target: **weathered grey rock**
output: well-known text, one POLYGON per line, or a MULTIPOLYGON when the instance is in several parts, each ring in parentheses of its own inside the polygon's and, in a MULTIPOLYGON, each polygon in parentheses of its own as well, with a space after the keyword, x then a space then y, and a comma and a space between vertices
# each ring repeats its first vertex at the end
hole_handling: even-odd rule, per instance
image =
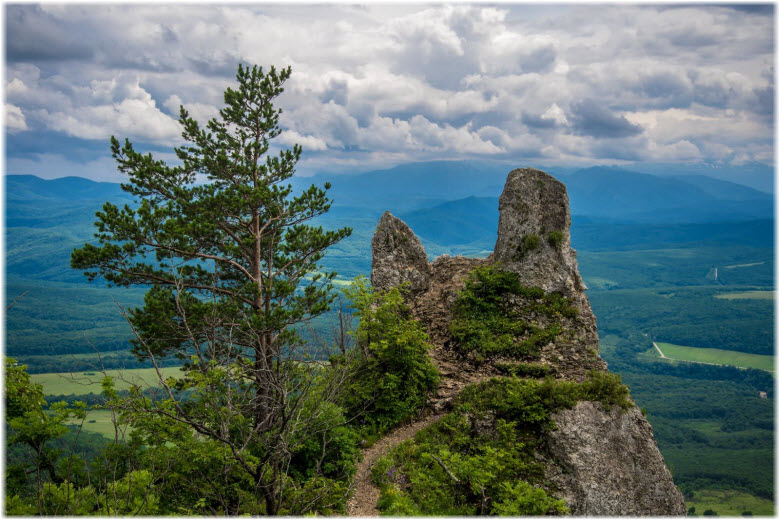
POLYGON ((565 186, 547 173, 531 168, 524 168, 511 171, 499 200, 499 222, 497 240, 492 258, 502 263, 504 268, 517 272, 523 285, 540 287, 548 292, 557 291, 569 296, 580 293, 586 288, 579 274, 575 251, 571 248, 570 231, 571 222, 568 197, 565 186))
POLYGON ((372 264, 371 281, 374 288, 381 290, 399 286, 405 282, 410 282, 412 295, 428 289, 433 275, 433 268, 429 262, 424 248, 419 239, 403 221, 394 216, 388 211, 383 214, 378 225, 372 240, 372 264))
POLYGON ((499 222, 497 240, 491 259, 501 263, 503 269, 514 271, 524 285, 540 287, 548 292, 559 292, 570 299, 579 311, 577 317, 568 328, 572 333, 568 341, 561 340, 556 344, 543 349, 543 359, 557 365, 559 372, 571 378, 578 378, 591 369, 606 369, 606 364, 594 353, 598 351, 598 337, 596 319, 585 293, 586 287, 579 273, 576 253, 571 246, 570 231, 571 221, 568 196, 565 186, 547 173, 531 168, 521 168, 510 172, 499 200, 499 222))
POLYGON ((573 408, 552 414, 558 429, 549 433, 547 438, 550 454, 555 462, 547 471, 547 479, 555 483, 559 489, 556 495, 565 499, 574 515, 602 516, 655 515, 685 515, 686 510, 683 496, 676 487, 653 438, 652 428, 636 406, 624 412, 617 406, 606 412, 600 403, 580 402, 573 408))

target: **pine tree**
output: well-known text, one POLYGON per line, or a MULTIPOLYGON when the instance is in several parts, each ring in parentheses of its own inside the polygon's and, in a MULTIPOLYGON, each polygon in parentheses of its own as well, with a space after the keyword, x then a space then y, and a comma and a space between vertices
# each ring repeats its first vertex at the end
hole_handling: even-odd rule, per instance
POLYGON ((141 359, 156 360, 164 355, 184 358, 186 376, 176 381, 159 380, 165 389, 164 400, 156 402, 138 394, 133 406, 136 416, 159 417, 189 426, 199 435, 221 443, 239 468, 252 476, 257 494, 265 499, 265 513, 274 514, 280 510, 291 443, 317 429, 316 421, 301 421, 316 370, 306 363, 313 356, 295 328, 330 309, 333 272, 322 272, 320 262, 327 248, 351 234, 349 227, 328 232, 310 222, 330 209, 327 182, 323 189, 313 185, 297 195, 286 181, 293 175, 302 150, 298 145, 270 155, 270 141, 280 134, 279 117, 282 111, 272 105, 292 71, 238 66, 237 88, 227 88, 219 118, 212 119, 202 128, 182 106, 179 120, 185 145, 174 150, 181 164, 171 165, 136 151, 131 143, 111 137, 111 149, 119 170, 130 178, 121 188, 135 197, 135 206, 106 203, 97 215, 97 245, 86 244, 72 252, 71 267, 84 270, 90 280, 100 276, 113 286, 148 286, 143 307, 126 311, 134 331, 133 352, 141 359))

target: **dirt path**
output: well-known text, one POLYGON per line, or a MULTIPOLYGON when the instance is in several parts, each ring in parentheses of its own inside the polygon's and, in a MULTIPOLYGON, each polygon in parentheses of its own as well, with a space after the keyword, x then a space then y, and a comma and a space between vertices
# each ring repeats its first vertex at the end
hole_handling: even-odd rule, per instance
POLYGON ((463 280, 473 268, 483 264, 484 260, 470 259, 459 257, 446 257, 437 261, 448 265, 439 268, 438 272, 447 275, 440 278, 434 278, 428 291, 417 299, 413 311, 414 317, 424 325, 434 347, 430 353, 434 363, 439 371, 440 381, 428 403, 429 414, 406 426, 400 427, 379 440, 372 446, 363 452, 363 460, 359 463, 353 483, 354 493, 347 503, 346 511, 348 516, 378 516, 377 502, 379 497, 379 489, 374 486, 371 480, 371 468, 380 457, 405 440, 412 438, 417 432, 434 422, 436 414, 446 414, 453 401, 466 385, 484 380, 493 375, 488 371, 478 369, 461 359, 451 351, 444 347, 448 342, 450 325, 457 292, 463 285, 463 280))
POLYGON ((358 465, 353 485, 354 493, 347 503, 346 510, 348 516, 366 517, 379 516, 379 512, 377 508, 377 502, 380 494, 379 490, 373 483, 371 479, 371 469, 380 457, 405 440, 412 438, 417 432, 434 422, 437 416, 430 414, 411 424, 400 427, 378 440, 375 444, 363 452, 363 459, 358 465))
POLYGON ((671 359, 666 357, 664 354, 660 349, 656 343, 657 342, 652 342, 653 345, 663 359, 671 359))

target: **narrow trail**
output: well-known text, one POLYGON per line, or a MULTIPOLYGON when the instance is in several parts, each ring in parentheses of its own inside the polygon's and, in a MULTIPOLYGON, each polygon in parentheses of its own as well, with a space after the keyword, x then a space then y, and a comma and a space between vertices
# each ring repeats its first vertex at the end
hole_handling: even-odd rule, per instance
POLYGON ((430 414, 411 424, 400 427, 380 439, 373 445, 363 452, 363 460, 358 464, 354 482, 354 493, 347 503, 346 510, 348 516, 366 517, 379 516, 377 505, 380 493, 378 488, 374 485, 371 479, 371 469, 380 457, 405 440, 412 438, 417 432, 434 422, 438 416, 430 414))
POLYGON ((378 459, 403 441, 411 438, 419 431, 433 423, 439 415, 447 414, 457 396, 468 384, 483 381, 493 375, 489 370, 479 369, 461 359, 448 348, 450 324, 458 290, 463 286, 463 281, 469 272, 485 261, 460 257, 440 257, 439 278, 435 275, 428 290, 417 298, 413 306, 413 316, 423 324, 434 348, 429 352, 439 372, 440 380, 427 405, 428 413, 409 425, 400 427, 386 435, 369 448, 363 451, 363 459, 358 465, 353 484, 354 492, 347 503, 346 512, 348 516, 370 517, 379 515, 377 504, 380 493, 371 480, 371 469, 378 459))
POLYGON ((416 433, 436 421, 440 414, 445 413, 453 400, 466 385, 484 380, 489 376, 487 374, 466 371, 459 367, 457 361, 448 353, 442 349, 434 349, 432 357, 439 370, 441 379, 437 388, 428 404, 429 411, 411 424, 399 427, 381 438, 369 448, 363 451, 363 460, 358 464, 353 485, 354 492, 347 503, 346 512, 348 516, 359 517, 379 516, 377 504, 381 492, 371 481, 371 469, 378 459, 405 440, 413 438, 416 433))

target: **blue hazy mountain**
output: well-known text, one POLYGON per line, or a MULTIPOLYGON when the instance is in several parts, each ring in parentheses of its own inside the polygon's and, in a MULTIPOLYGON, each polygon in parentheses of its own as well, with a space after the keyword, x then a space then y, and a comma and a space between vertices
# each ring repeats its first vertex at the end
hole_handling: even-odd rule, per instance
POLYGON ((663 163, 639 163, 631 165, 625 169, 662 176, 670 175, 675 176, 681 175, 702 176, 741 184, 766 193, 774 194, 775 172, 773 167, 757 162, 749 162, 739 165, 697 163, 685 164, 663 163))
MULTIPOLYGON (((405 219, 416 233, 420 235, 431 254, 454 253, 474 254, 491 250, 495 239, 498 215, 498 198, 510 166, 498 163, 439 161, 400 165, 394 168, 326 179, 323 175, 293 179, 294 184, 304 185, 332 180, 331 196, 335 201, 332 211, 321 220, 325 226, 351 225, 355 230, 353 236, 329 254, 329 259, 351 275, 365 269, 372 234, 381 213, 388 210, 405 219)), ((653 236, 670 242, 691 241, 699 232, 702 240, 743 234, 752 241, 753 232, 735 232, 732 226, 689 226, 683 231, 682 224, 713 224, 729 222, 767 221, 773 218, 773 196, 735 183, 695 175, 657 176, 609 167, 596 167, 574 171, 552 171, 567 185, 575 228, 574 245, 597 249, 604 245, 616 247, 628 242, 613 230, 619 229, 628 236, 653 236)), ((92 239, 94 215, 106 200, 118 203, 130 202, 130 198, 114 183, 96 182, 76 177, 45 180, 32 176, 8 175, 6 180, 6 269, 8 274, 43 280, 78 282, 84 278, 69 267, 70 250, 92 239)), ((767 226, 750 227, 762 236, 767 226)))
POLYGON ((592 167, 561 177, 568 190, 572 214, 606 218, 618 218, 625 221, 646 222, 708 222, 772 218, 774 213, 773 196, 742 185, 700 176, 664 177, 639 173, 612 167, 592 167))
POLYGON ((422 209, 400 215, 416 234, 425 240, 442 245, 464 245, 483 239, 489 242, 495 243, 498 221, 498 197, 468 197, 459 200, 446 202, 431 208, 422 209))
POLYGON ((7 200, 27 201, 40 199, 73 201, 82 200, 115 200, 119 198, 130 198, 121 189, 119 183, 98 182, 79 177, 71 176, 47 180, 31 175, 9 175, 5 177, 6 187, 6 196, 7 200))
POLYGON ((339 204, 359 205, 367 207, 375 207, 377 203, 382 205, 382 210, 388 210, 395 214, 433 206, 439 203, 473 196, 477 197, 496 196, 501 192, 508 173, 512 169, 511 165, 494 162, 459 161, 433 161, 427 162, 402 164, 390 169, 370 171, 362 173, 336 175, 321 173, 314 176, 297 179, 301 186, 313 182, 320 185, 327 181, 332 184, 331 197, 339 204))

